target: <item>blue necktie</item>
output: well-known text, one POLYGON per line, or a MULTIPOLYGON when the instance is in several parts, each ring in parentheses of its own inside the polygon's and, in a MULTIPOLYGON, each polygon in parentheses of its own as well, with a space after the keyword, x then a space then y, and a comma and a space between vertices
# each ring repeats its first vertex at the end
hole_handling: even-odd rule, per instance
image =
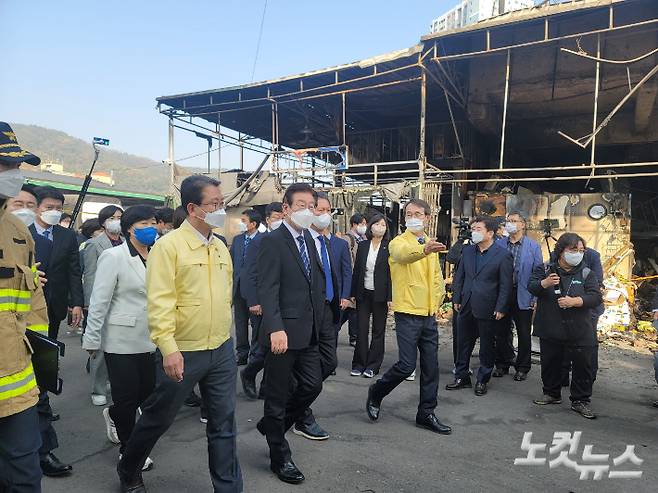
POLYGON ((311 276, 310 263, 303 234, 297 237, 297 239, 299 246, 300 255, 304 264, 306 276, 310 280, 311 276))
POLYGON ((334 299, 333 284, 327 249, 325 242, 325 238, 321 235, 319 239, 321 247, 321 257, 325 278, 326 297, 327 301, 331 302, 334 299))
POLYGON ((244 240, 243 257, 243 263, 246 258, 247 250, 247 249, 251 240, 251 238, 247 236, 246 235, 244 240))
POLYGON ((43 235, 46 239, 50 241, 51 240, 50 235, 50 230, 44 230, 43 235))

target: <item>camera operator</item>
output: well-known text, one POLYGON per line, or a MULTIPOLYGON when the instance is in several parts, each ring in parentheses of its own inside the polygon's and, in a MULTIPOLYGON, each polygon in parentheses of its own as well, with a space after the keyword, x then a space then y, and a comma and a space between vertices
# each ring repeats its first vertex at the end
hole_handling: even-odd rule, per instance
MULTIPOLYGON (((471 243, 471 234, 469 218, 460 217, 452 219, 453 224, 457 225, 458 231, 458 236, 456 241, 450 248, 446 257, 446 261, 454 266, 453 273, 456 272, 460 262, 463 248, 471 243)), ((458 317, 453 305, 452 328, 452 339, 453 361, 454 366, 456 367, 458 352, 458 332, 457 321, 458 317)))
POLYGON ((602 297, 597 276, 583 261, 586 245, 584 240, 575 233, 564 233, 557 242, 552 260, 535 268, 528 284, 528 291, 538 299, 534 322, 534 335, 540 337, 541 363, 541 375, 543 386, 543 396, 533 401, 537 405, 561 404, 562 366, 566 356, 573 364, 573 375, 570 392, 571 409, 586 418, 591 419, 596 417, 589 407, 593 384, 592 363, 592 356, 596 342, 596 330, 593 326, 591 311, 601 303, 602 297))

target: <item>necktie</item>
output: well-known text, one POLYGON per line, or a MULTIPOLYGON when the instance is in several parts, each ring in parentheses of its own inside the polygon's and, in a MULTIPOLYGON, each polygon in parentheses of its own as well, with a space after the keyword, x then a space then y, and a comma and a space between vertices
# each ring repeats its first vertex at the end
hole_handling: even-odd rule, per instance
POLYGON ((303 234, 296 237, 299 244, 300 255, 304 264, 306 276, 310 280, 311 276, 310 265, 310 261, 308 255, 304 238, 303 234))
POLYGON ((243 257, 243 261, 246 259, 247 249, 251 240, 251 238, 247 236, 246 235, 244 240, 243 257))
POLYGON ((332 301, 334 297, 333 287, 333 283, 326 244, 323 236, 320 236, 319 239, 321 247, 321 257, 325 278, 325 285, 326 297, 327 301, 332 301))
POLYGON ((46 239, 51 240, 50 235, 51 234, 50 230, 44 230, 43 235, 46 239))

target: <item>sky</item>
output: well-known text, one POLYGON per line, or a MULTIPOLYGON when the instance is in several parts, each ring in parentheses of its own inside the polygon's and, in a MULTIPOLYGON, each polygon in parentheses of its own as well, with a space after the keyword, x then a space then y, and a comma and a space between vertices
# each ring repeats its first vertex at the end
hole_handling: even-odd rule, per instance
MULTIPOLYGON (((121 0, 105 2, 62 0, 0 0, 4 50, 0 70, 0 121, 34 124, 59 130, 88 141, 95 136, 110 138, 112 149, 147 157, 160 161, 167 158, 167 119, 157 112, 155 98, 159 96, 212 89, 251 82, 264 0, 222 1, 121 0)), ((253 80, 260 81, 354 61, 414 45, 428 31, 431 20, 450 8, 458 0, 314 0, 267 0, 261 43, 253 80)), ((177 130, 175 155, 177 159, 206 151, 207 142, 177 130)), ((238 168, 238 152, 223 149, 222 168, 238 168)), ((183 162, 189 165, 205 166, 205 156, 183 162)))

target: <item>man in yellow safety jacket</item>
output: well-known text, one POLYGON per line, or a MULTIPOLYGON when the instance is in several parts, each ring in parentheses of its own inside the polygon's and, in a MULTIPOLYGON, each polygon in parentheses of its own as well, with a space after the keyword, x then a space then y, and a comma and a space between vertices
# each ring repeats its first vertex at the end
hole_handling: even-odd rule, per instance
POLYGON ((25 335, 25 329, 30 329, 47 334, 48 322, 45 300, 36 272, 33 240, 28 230, 18 217, 6 210, 7 200, 18 195, 24 180, 18 168, 22 161, 35 166, 41 162, 39 158, 20 148, 10 126, 0 121, 0 491, 14 493, 41 492, 41 471, 38 452, 41 442, 36 406, 39 392, 31 360, 32 351, 25 335))

